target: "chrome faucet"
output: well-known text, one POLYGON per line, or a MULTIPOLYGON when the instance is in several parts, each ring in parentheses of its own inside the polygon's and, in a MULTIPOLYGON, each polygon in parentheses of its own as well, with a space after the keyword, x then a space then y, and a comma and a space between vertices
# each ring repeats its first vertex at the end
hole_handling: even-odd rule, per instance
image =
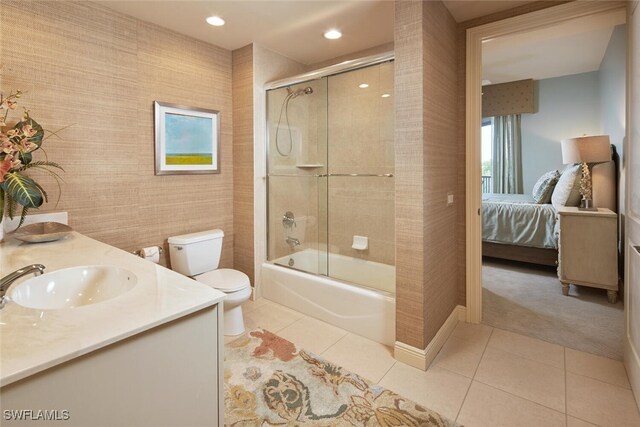
POLYGON ((301 244, 299 240, 299 239, 288 236, 286 238, 286 243, 292 248, 301 244))
POLYGON ((293 212, 289 211, 287 211, 283 216, 282 221, 283 227, 286 229, 291 229, 296 226, 296 222, 295 217, 293 212))
POLYGON ((4 307, 6 301, 5 296, 6 292, 12 283, 18 279, 26 275, 31 274, 38 276, 44 273, 45 266, 41 264, 31 264, 33 265, 26 266, 13 272, 8 275, 1 278, 0 281, 0 309, 4 307))

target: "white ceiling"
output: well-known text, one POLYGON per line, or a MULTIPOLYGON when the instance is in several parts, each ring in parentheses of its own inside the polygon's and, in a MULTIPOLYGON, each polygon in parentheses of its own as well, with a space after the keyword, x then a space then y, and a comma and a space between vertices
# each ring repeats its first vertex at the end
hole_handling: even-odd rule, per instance
POLYGON ((340 1, 326 0, 266 1, 241 0, 229 1, 141 1, 137 0, 121 1, 97 1, 95 2, 120 12, 233 51, 253 42, 304 64, 316 63, 393 41, 394 23, 394 2, 381 0, 340 1), (205 18, 216 14, 226 20, 224 27, 212 27, 205 22, 205 18), (342 31, 343 37, 338 40, 328 40, 323 37, 323 32, 335 27, 342 31))
MULTIPOLYGON (((230 50, 234 50, 254 42, 306 65, 314 64, 393 41, 395 1, 385 0, 173 0, 169 1, 147 0, 95 0, 100 4, 123 13, 230 50), (224 27, 212 27, 205 22, 205 17, 217 14, 226 20, 224 27), (342 30, 343 36, 340 40, 327 40, 321 35, 327 30, 334 27, 342 30)), ((582 18, 568 24, 532 32, 502 37, 483 44, 483 78, 495 83, 529 78, 540 79, 597 70, 604 54, 613 26, 624 22, 624 14, 609 14, 602 19, 582 18)), ((457 22, 464 21, 519 6, 530 2, 513 0, 493 1, 443 0, 457 22)))
POLYGON ((514 8, 528 3, 532 3, 532 1, 508 0, 497 1, 473 0, 443 0, 443 2, 457 22, 462 22, 479 17, 514 8))
POLYGON ((587 72, 598 70, 611 37, 614 26, 625 23, 625 14, 622 10, 600 15, 580 18, 557 25, 536 30, 497 38, 483 43, 482 59, 483 63, 482 78, 494 84, 530 78, 537 80, 587 72))
MULTIPOLYGON (((393 41, 395 1, 389 0, 175 0, 170 1, 148 0, 94 0, 95 2, 120 12, 230 50, 235 50, 251 43, 255 43, 307 65, 316 63, 388 43, 393 41), (331 41, 324 38, 321 34, 333 27, 340 29, 344 36, 339 40, 331 41), (205 23, 205 18, 216 14, 227 20, 224 27, 213 27, 205 23)), ((455 20, 459 22, 511 8, 530 2, 513 0, 489 1, 445 0, 444 4, 451 12, 455 20)))

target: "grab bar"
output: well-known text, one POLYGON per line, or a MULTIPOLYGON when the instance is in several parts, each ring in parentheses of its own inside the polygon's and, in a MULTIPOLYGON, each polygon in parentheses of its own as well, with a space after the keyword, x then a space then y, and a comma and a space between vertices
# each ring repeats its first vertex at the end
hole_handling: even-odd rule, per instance
POLYGON ((316 176, 320 177, 392 177, 395 175, 391 174, 321 174, 316 176))
POLYGON ((394 174, 315 174, 311 175, 311 174, 307 175, 301 174, 269 174, 268 177, 328 177, 394 177, 394 174))

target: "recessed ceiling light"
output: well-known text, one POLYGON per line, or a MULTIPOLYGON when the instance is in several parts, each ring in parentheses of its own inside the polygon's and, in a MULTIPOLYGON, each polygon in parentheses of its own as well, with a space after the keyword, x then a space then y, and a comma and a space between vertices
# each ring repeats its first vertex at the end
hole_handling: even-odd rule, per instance
POLYGON ((324 37, 331 40, 339 39, 342 35, 342 33, 336 29, 331 29, 324 33, 324 37))
POLYGON ((369 85, 365 83, 363 83, 359 85, 359 88, 363 88, 362 89, 370 87, 369 86, 369 85))
POLYGON ((224 19, 221 18, 217 16, 211 16, 207 18, 206 17, 206 22, 211 25, 214 26, 223 26, 225 23, 224 19))
POLYGON ((386 93, 385 93, 380 96, 383 98, 387 98, 391 96, 390 94, 386 93))

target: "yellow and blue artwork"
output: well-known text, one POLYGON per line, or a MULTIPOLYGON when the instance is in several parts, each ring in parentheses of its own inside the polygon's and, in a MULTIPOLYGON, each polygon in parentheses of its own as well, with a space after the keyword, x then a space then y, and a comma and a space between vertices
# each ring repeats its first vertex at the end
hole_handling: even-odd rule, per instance
POLYGON ((220 147, 220 111, 163 103, 155 101, 155 151, 156 175, 171 174, 189 174, 220 173, 219 161, 220 147))
POLYGON ((165 158, 166 165, 212 165, 214 156, 212 144, 213 136, 212 118, 206 117, 198 117, 167 113, 165 116, 165 139, 166 143, 165 158))

